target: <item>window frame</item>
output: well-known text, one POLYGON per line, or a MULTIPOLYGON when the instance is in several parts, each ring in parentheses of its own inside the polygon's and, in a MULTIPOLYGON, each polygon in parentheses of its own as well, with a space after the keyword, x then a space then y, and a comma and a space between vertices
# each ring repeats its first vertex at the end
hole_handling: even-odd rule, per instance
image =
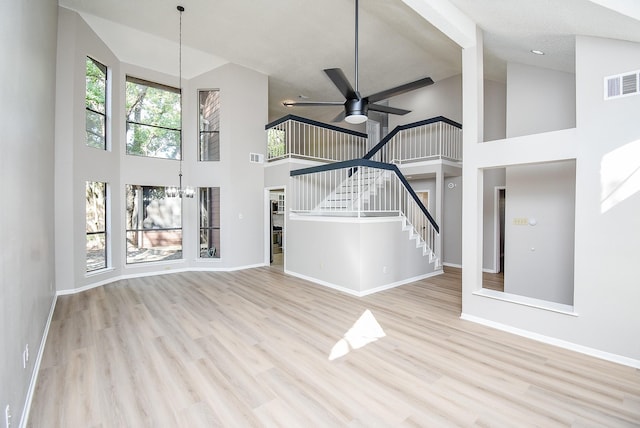
POLYGON ((202 260, 220 259, 221 245, 221 190, 219 186, 203 187, 198 188, 198 224, 197 257, 202 260), (208 226, 203 225, 203 191, 210 191, 210 205, 206 212, 208 213, 207 222, 208 226), (208 256, 203 256, 202 241, 203 235, 203 231, 209 232, 209 245, 205 250, 208 256), (215 241, 214 231, 217 231, 218 239, 218 247, 213 246, 214 253, 211 252, 211 242, 215 241), (216 197, 217 192, 217 205, 214 205, 216 197))
MULTIPOLYGON (((124 230, 125 248, 124 254, 126 266, 138 265, 142 265, 150 263, 184 261, 184 235, 183 208, 182 199, 171 198, 165 194, 167 186, 130 184, 125 184, 124 188, 125 202, 124 206, 125 214, 124 230), (134 260, 130 255, 130 248, 128 239, 129 233, 135 233, 140 235, 143 244, 144 244, 145 235, 152 233, 170 233, 175 231, 179 231, 180 239, 180 248, 175 250, 175 252, 162 258, 147 260, 134 260), (162 228, 154 227, 143 227, 144 220, 148 218, 148 214, 146 211, 151 200, 145 201, 144 193, 146 189, 155 190, 163 192, 163 198, 153 198, 156 200, 167 200, 171 201, 176 200, 180 201, 179 205, 180 209, 180 223, 179 227, 166 227, 162 228), (129 228, 129 220, 127 216, 129 215, 129 187, 133 190, 142 189, 142 206, 137 206, 138 210, 141 210, 136 217, 138 224, 134 227, 129 228), (173 258, 172 254, 179 253, 179 257, 173 258), (139 217, 142 213, 142 218, 139 217), (137 226, 142 225, 142 227, 137 226)), ((150 248, 165 248, 162 246, 150 248)), ((134 192, 134 198, 137 198, 134 192)), ((147 248, 142 245, 142 248, 147 248)))
POLYGON ((109 186, 108 182, 98 181, 86 181, 85 184, 85 274, 90 274, 110 268, 110 259, 109 254, 110 250, 109 239, 110 241, 109 224, 109 186), (103 192, 102 197, 103 201, 102 205, 104 208, 103 218, 104 224, 104 229, 100 231, 88 231, 88 222, 87 197, 86 197, 90 182, 91 183, 98 183, 103 185, 103 192), (87 248, 90 236, 100 235, 100 234, 104 234, 104 261, 103 266, 90 269, 87 263, 88 261, 88 255, 87 248))
POLYGON ((221 147, 220 136, 220 130, 221 92, 220 88, 210 88, 208 89, 198 89, 197 94, 198 129, 198 162, 220 162, 220 151, 221 147), (209 130, 203 130, 203 117, 200 99, 203 92, 217 92, 218 105, 216 117, 217 117, 217 129, 209 130), (217 134, 218 136, 217 159, 203 159, 203 150, 202 137, 206 134, 217 134))
POLYGON ((110 89, 109 67, 99 61, 88 55, 85 60, 85 146, 91 148, 106 151, 108 150, 108 137, 109 139, 108 122, 109 96, 110 89), (89 107, 87 104, 87 99, 88 89, 86 84, 87 72, 87 62, 90 61, 104 74, 104 112, 101 112, 89 107), (99 147, 88 144, 87 132, 88 132, 86 124, 88 112, 101 116, 103 125, 104 133, 102 137, 103 141, 103 146, 99 147))

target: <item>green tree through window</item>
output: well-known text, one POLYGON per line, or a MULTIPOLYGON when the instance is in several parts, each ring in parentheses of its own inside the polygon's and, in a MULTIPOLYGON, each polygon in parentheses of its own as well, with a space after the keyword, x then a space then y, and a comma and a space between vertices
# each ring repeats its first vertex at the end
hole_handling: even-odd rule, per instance
POLYGON ((200 225, 199 254, 199 258, 220 258, 220 187, 212 187, 208 188, 199 188, 199 209, 200 225))
POLYGON ((85 213, 86 219, 86 272, 107 268, 107 260, 107 224, 106 220, 107 204, 107 183, 100 182, 86 181, 86 209, 85 213))
POLYGON ((181 116, 180 105, 180 90, 175 88, 127 76, 126 87, 127 154, 133 155, 171 159, 180 159, 181 116))
POLYGON ((86 61, 86 127, 86 145, 90 147, 106 150, 106 122, 107 82, 107 67, 91 58, 87 56, 86 61))

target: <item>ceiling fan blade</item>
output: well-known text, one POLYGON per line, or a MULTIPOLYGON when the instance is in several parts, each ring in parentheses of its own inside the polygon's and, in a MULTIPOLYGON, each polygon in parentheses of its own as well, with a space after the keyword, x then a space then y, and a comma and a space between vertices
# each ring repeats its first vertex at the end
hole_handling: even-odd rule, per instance
POLYGON ((345 118, 345 112, 343 109, 337 116, 333 118, 332 122, 342 122, 345 118))
POLYGON ((434 83, 430 77, 426 77, 406 84, 371 95, 367 97, 371 103, 382 100, 424 87, 428 86, 434 83))
POLYGON ((338 101, 328 101, 324 102, 320 101, 319 102, 309 101, 284 101, 282 104, 287 107, 302 106, 340 106, 344 105, 344 102, 338 101))
POLYGON ((374 111, 392 114, 399 115, 404 115, 411 112, 410 111, 410 110, 401 109, 382 105, 369 103, 368 108, 370 111, 374 111))
POLYGON ((355 91, 349 82, 344 73, 340 68, 333 68, 323 70, 346 99, 351 99, 355 98, 360 99, 360 95, 355 91))

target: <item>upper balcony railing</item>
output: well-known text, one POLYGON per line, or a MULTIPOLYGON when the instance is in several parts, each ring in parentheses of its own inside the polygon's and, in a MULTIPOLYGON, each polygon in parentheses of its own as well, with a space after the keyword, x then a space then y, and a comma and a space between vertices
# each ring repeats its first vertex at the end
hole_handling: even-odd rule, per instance
POLYGON ((365 155, 364 158, 387 163, 399 164, 438 159, 444 159, 454 161, 462 161, 462 125, 443 116, 439 116, 430 119, 398 126, 365 155))
POLYGON ((267 160, 270 161, 287 158, 295 158, 315 160, 323 162, 338 162, 362 157, 366 154, 367 146, 367 138, 366 134, 292 115, 288 115, 280 119, 266 125, 267 137, 267 160))
POLYGON ((360 158, 389 163, 399 164, 440 159, 444 159, 457 162, 462 161, 462 126, 458 123, 442 116, 398 126, 385 137, 370 151, 366 153, 367 141, 366 134, 292 115, 288 115, 267 125, 267 161, 289 158, 308 159, 323 162, 337 162, 360 158))

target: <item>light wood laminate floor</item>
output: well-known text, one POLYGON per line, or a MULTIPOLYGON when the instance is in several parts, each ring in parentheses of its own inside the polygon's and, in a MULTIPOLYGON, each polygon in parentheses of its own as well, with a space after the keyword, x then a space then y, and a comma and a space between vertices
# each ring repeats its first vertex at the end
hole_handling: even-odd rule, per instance
POLYGON ((640 371, 546 345, 459 319, 461 295, 460 270, 448 269, 446 274, 359 299, 282 274, 282 269, 265 267, 230 273, 183 273, 126 280, 58 299, 41 366, 29 420, 30 427, 329 427, 560 426, 609 427, 640 425, 640 371))

